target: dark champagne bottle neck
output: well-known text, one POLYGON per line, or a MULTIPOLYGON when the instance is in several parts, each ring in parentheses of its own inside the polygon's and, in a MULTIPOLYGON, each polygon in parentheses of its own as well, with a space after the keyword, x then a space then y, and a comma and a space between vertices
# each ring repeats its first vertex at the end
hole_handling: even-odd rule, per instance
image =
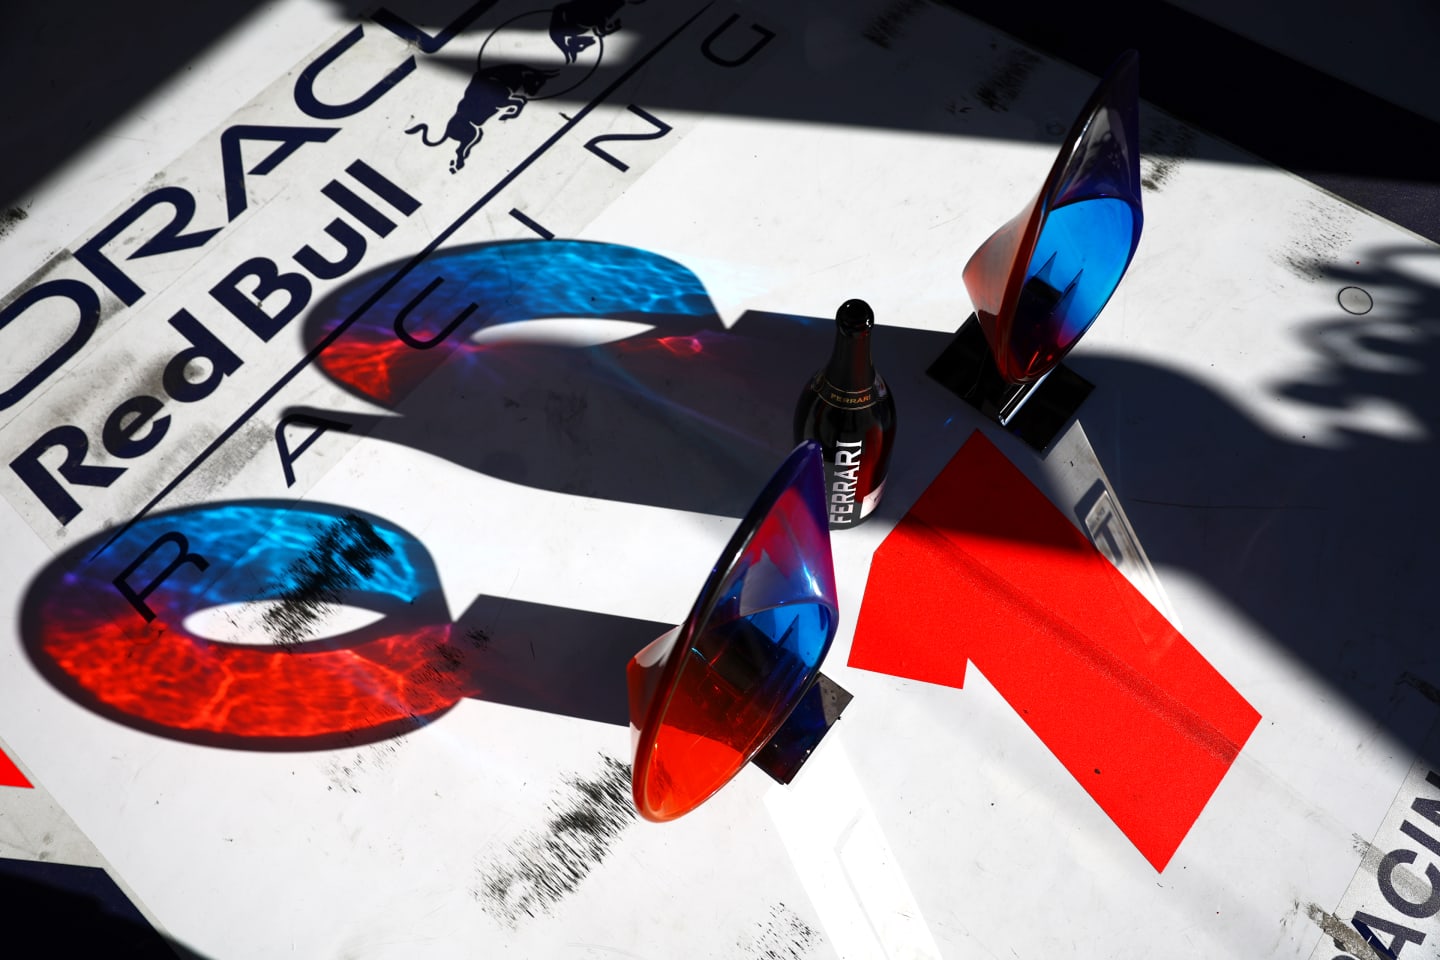
POLYGON ((858 333, 849 333, 837 328, 832 354, 825 369, 825 377, 834 388, 848 392, 868 390, 876 377, 871 353, 870 334, 868 329, 858 333))
POLYGON ((836 315, 836 332, 831 355, 822 375, 828 389, 821 392, 843 395, 849 403, 866 403, 871 401, 876 377, 871 351, 871 331, 873 327, 873 313, 864 301, 852 299, 841 305, 836 315))

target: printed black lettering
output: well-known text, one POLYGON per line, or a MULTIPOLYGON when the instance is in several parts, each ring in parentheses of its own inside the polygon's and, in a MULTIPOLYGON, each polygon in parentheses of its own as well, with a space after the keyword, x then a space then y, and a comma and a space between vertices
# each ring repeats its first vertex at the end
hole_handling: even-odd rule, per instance
POLYGON ((337 260, 328 260, 308 243, 293 255, 293 259, 304 269, 317 279, 326 280, 338 278, 353 270, 361 261, 367 248, 366 240, 361 234, 346 222, 337 218, 325 227, 325 233, 340 244, 341 250, 337 260))
POLYGON ((64 448, 65 458, 58 468, 59 476, 72 485, 107 487, 123 473, 125 468, 86 464, 82 461, 88 452, 88 438, 80 428, 68 424, 51 429, 13 460, 10 465, 13 470, 53 516, 62 524, 67 524, 82 511, 77 502, 51 474, 40 458, 56 446, 64 448))
POLYGON ((1414 918, 1426 918, 1440 911, 1440 869, 1432 864, 1426 865, 1425 876, 1430 885, 1429 895, 1422 901, 1417 902, 1408 900, 1395 888, 1393 874, 1398 865, 1414 863, 1418 854, 1408 849, 1391 850, 1381 862, 1377 870, 1377 880, 1382 894, 1390 905, 1403 915, 1414 918))
MULTIPOLYGON (((1440 827, 1440 800, 1418 797, 1412 802, 1411 809, 1422 816, 1433 825, 1440 827)), ((1433 772, 1430 776, 1434 776, 1433 772)))
POLYGON ((1352 925, 1368 944, 1388 960, 1398 960, 1401 952, 1408 943, 1423 944, 1426 938, 1425 933, 1391 921, 1363 912, 1356 911, 1352 919, 1352 925), (1392 936, 1389 945, 1382 943, 1375 930, 1392 936))
POLYGON ((163 370, 163 386, 170 398, 183 403, 191 403, 208 397, 218 386, 223 377, 233 374, 244 362, 216 336, 187 311, 182 309, 169 319, 169 323, 192 345, 173 356, 163 370), (209 364, 209 371, 201 381, 193 382, 186 376, 187 368, 199 360, 209 364))
POLYGON ((4 329, 33 306, 51 298, 69 299, 78 312, 74 330, 65 342, 12 386, 0 393, 0 410, 8 409, 25 398, 34 389, 70 359, 86 344, 98 325, 101 309, 98 296, 93 289, 83 282, 72 279, 55 279, 31 287, 0 311, 0 331, 4 329))
POLYGON ((383 237, 388 235, 395 227, 395 223, 358 195, 338 181, 332 180, 323 187, 321 192, 377 235, 383 237))
POLYGON ((497 0, 478 0, 433 37, 382 7, 372 14, 372 19, 402 39, 419 47, 424 53, 431 54, 438 51, 482 14, 494 5, 497 0))
POLYGON ((282 417, 276 428, 275 439, 287 488, 293 486, 296 481, 293 465, 300 455, 326 431, 331 430, 346 432, 352 430, 352 424, 313 414, 301 413, 293 413, 282 417), (286 438, 286 428, 292 425, 297 425, 310 427, 310 432, 300 444, 292 449, 286 438))
POLYGON ((525 214, 520 210, 512 208, 509 212, 510 216, 531 230, 543 239, 547 240, 554 239, 554 233, 525 214))
MULTIPOLYGON (((346 221, 336 218, 325 227, 325 233, 341 245, 337 259, 328 259, 308 244, 294 254, 295 261, 315 278, 324 280, 335 279, 348 273, 360 263, 367 249, 365 238, 346 221)), ((332 180, 322 188, 322 193, 378 236, 387 236, 395 227, 395 223, 358 194, 336 180, 332 180)), ((347 166, 347 171, 377 196, 406 216, 411 215, 421 203, 359 159, 347 166)))
POLYGON ((1401 832, 1419 843, 1436 856, 1440 858, 1440 842, 1407 820, 1401 824, 1401 832))
POLYGON ((139 395, 123 401, 108 417, 102 429, 101 437, 104 448, 114 456, 125 459, 132 459, 148 452, 162 439, 168 430, 171 419, 168 415, 152 421, 153 416, 163 407, 163 401, 149 395, 139 395), (137 438, 134 434, 148 424, 149 428, 144 435, 137 438))
POLYGON ((187 538, 175 531, 169 531, 158 538, 145 548, 135 560, 111 581, 116 588, 147 623, 154 620, 156 615, 144 601, 183 564, 188 563, 203 572, 208 568, 208 561, 201 555, 190 553, 187 538), (128 581, 154 552, 166 544, 174 544, 177 550, 176 556, 139 591, 133 590, 128 581))
POLYGON ((400 187, 362 161, 358 159, 347 166, 346 171, 359 182, 404 215, 409 217, 421 206, 420 202, 400 187))
POLYGON ((297 78, 293 94, 296 106, 307 115, 315 119, 333 120, 351 116, 369 107, 416 68, 416 61, 412 55, 357 97, 344 103, 334 104, 321 101, 314 93, 315 82, 321 74, 363 37, 363 26, 357 25, 305 68, 297 78))
POLYGON ((228 220, 233 222, 249 205, 245 181, 247 172, 242 154, 242 143, 249 141, 269 141, 279 143, 266 157, 249 168, 248 176, 266 176, 305 143, 326 142, 340 129, 333 127, 311 127, 238 125, 226 129, 221 136, 221 154, 228 220))
POLYGON ((608 152, 599 148, 597 144, 614 141, 642 141, 659 139, 671 132, 673 128, 634 104, 629 104, 626 109, 650 123, 655 129, 651 132, 641 133, 614 133, 597 136, 586 142, 583 147, 623 172, 628 171, 629 166, 608 152))
POLYGON ((260 338, 267 342, 304 308, 310 299, 312 288, 307 278, 301 273, 280 273, 275 263, 264 257, 256 257, 242 263, 210 290, 211 296, 260 338), (286 303, 276 313, 268 313, 264 307, 264 302, 277 292, 286 294, 286 303), (244 278, 251 278, 255 281, 251 295, 241 292, 239 285, 244 278))
POLYGON ((158 233, 124 259, 133 260, 200 247, 218 233, 220 227, 183 233, 194 216, 196 209, 195 197, 187 190, 176 186, 166 186, 153 191, 138 200, 75 251, 75 259, 86 267, 95 277, 128 306, 136 303, 146 292, 135 281, 117 267, 104 252, 104 247, 152 209, 162 204, 171 208, 171 218, 158 233))
POLYGON ((715 54, 713 48, 715 41, 733 26, 739 19, 739 14, 733 14, 703 41, 701 49, 706 58, 719 65, 727 67, 740 66, 749 60, 777 35, 772 31, 753 23, 749 26, 751 30, 761 38, 752 44, 745 52, 735 57, 722 57, 715 54))
POLYGON ((442 342, 477 309, 478 305, 472 302, 435 335, 423 340, 410 333, 405 326, 405 321, 413 309, 426 299, 443 281, 444 277, 436 277, 397 314, 394 323, 394 329, 397 337, 408 346, 417 349, 428 349, 442 342))

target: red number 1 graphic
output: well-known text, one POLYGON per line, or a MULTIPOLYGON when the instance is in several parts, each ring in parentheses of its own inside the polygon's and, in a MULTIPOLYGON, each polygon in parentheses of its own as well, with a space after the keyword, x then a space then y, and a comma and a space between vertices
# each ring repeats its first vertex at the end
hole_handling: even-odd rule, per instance
POLYGON ((1164 869, 1259 721, 1260 715, 989 441, 975 433, 880 546, 872 564, 849 661, 851 666, 962 688, 967 660, 971 660, 1157 871, 1164 869))
POLYGON ((15 764, 4 752, 0 750, 0 786, 5 786, 23 788, 32 788, 31 784, 15 764))

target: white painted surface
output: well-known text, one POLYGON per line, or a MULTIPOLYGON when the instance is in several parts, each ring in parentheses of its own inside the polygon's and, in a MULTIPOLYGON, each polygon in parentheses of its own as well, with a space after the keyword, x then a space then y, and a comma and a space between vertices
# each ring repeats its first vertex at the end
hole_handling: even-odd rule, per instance
MULTIPOLYGON (((1434 248, 1283 173, 1249 162, 1175 164, 1146 196, 1146 229, 1133 269, 1073 360, 1101 386, 1083 412, 1085 467, 1075 474, 1003 446, 1061 505, 1099 477, 1108 484, 1156 573, 1141 585, 1264 719, 1166 870, 1157 875, 973 666, 963 692, 850 669, 845 664, 870 557, 896 519, 884 515, 834 544, 843 618, 826 672, 856 696, 841 722, 845 750, 816 755, 851 793, 828 797, 813 777, 783 793, 751 767, 703 809, 671 826, 624 822, 573 886, 531 917, 486 897, 486 882, 541 852, 551 817, 630 749, 624 727, 472 699, 400 738, 330 750, 264 752, 199 746, 128 728, 78 705, 35 671, 14 617, 0 640, 0 736, 167 931, 209 957, 842 957, 871 955, 837 925, 839 875, 817 879, 814 838, 834 816, 865 827, 839 854, 850 895, 875 909, 865 933, 896 957, 1329 957, 1316 916, 1384 906, 1362 881, 1397 832, 1432 756, 1437 705, 1421 693, 1440 679, 1428 635, 1435 511, 1415 502, 1415 527, 1401 524, 1417 485, 1405 464, 1434 465, 1434 420, 1404 378, 1427 372, 1440 271, 1434 248), (1168 423, 1196 424, 1213 411, 1215 430, 1187 450, 1166 445, 1168 423), (1362 319, 1339 309, 1339 288, 1360 283, 1376 304, 1362 319), (1328 659, 1307 663, 1307 634, 1328 659)), ((742 329, 756 311, 825 317, 845 297, 864 295, 884 326, 946 333, 970 311, 957 269, 971 250, 1028 199, 1052 161, 1054 133, 1088 93, 1089 78, 1042 59, 1003 113, 966 99, 1006 59, 1006 41, 945 10, 921 6, 888 51, 862 38, 883 3, 740 7, 777 34, 769 50, 733 73, 704 62, 696 47, 730 10, 711 10, 646 70, 512 180, 505 180, 579 105, 536 101, 511 125, 492 124, 464 171, 398 131, 421 117, 437 125, 459 97, 480 40, 507 17, 496 11, 445 51, 462 70, 427 59, 391 94, 270 176, 251 178, 250 208, 205 250, 128 263, 154 294, 127 311, 112 296, 95 340, 24 405, 0 414, 4 462, 64 417, 92 431, 179 348, 164 320, 187 306, 244 355, 245 365, 208 401, 176 413, 175 435, 110 488, 86 490, 85 512, 62 527, 4 470, 2 606, 17 613, 50 553, 128 517, 304 353, 299 319, 263 345, 204 298, 217 277, 249 255, 289 256, 333 215, 317 188, 360 155, 423 201, 356 271, 405 260, 496 184, 501 190, 446 245, 533 236, 507 212, 517 207, 561 236, 632 245, 673 259, 697 274, 724 325, 742 329), (625 104, 643 105, 674 128, 664 140, 611 143, 631 163, 624 175, 582 148, 603 132, 647 130, 625 104), (689 111, 673 106, 674 86, 699 78, 704 99, 689 111)), ((734 524, 733 517, 567 494, 467 469, 429 450, 332 431, 297 461, 297 486, 286 487, 271 444, 277 417, 296 404, 358 416, 379 410, 304 370, 162 505, 297 496, 381 515, 424 541, 453 617, 480 594, 663 623, 679 621, 734 524)), ((293 72, 346 28, 333 5, 295 0, 269 7, 198 62, 206 82, 176 80, 124 126, 36 189, 29 217, 0 241, 0 288, 11 289, 155 183, 186 182, 201 200, 196 223, 223 222, 217 136, 230 123, 306 123, 288 99, 293 72)), ((893 380, 914 472, 892 478, 887 503, 911 503, 978 422, 918 375, 893 380)), ((372 26, 346 66, 367 77, 415 52, 372 26)), ((397 412, 445 401, 466 418, 465 400, 421 386, 397 412)), ((644 15, 673 26, 685 5, 644 15)), ((1433 915, 1410 924, 1438 942, 1433 915)), ((1176 124, 1147 107, 1145 125, 1176 124)))

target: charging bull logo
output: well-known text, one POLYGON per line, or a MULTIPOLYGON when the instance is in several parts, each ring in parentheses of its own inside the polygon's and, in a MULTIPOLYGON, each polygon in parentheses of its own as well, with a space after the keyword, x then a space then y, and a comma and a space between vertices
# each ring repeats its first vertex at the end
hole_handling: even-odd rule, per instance
POLYGON ((570 0, 554 7, 551 12, 550 37, 564 55, 567 63, 575 63, 579 55, 604 37, 618 31, 622 25, 617 13, 625 4, 625 0, 570 0))
POLYGON ((512 120, 521 114, 530 102, 562 96, 584 83, 600 64, 606 39, 621 29, 619 13, 626 0, 567 0, 552 7, 517 15, 490 33, 481 45, 472 77, 441 134, 432 139, 431 124, 423 122, 409 126, 404 132, 417 135, 428 148, 454 142, 456 150, 448 166, 452 174, 461 170, 484 135, 487 122, 512 120))
POLYGON ((457 143, 455 155, 449 166, 451 173, 458 172, 464 165, 471 151, 483 136, 483 125, 490 119, 501 121, 509 120, 519 115, 529 101, 556 72, 539 70, 520 64, 507 64, 491 68, 477 69, 445 127, 444 136, 432 142, 429 138, 428 124, 422 123, 405 130, 407 134, 419 134, 425 146, 440 146, 452 139, 457 143))

